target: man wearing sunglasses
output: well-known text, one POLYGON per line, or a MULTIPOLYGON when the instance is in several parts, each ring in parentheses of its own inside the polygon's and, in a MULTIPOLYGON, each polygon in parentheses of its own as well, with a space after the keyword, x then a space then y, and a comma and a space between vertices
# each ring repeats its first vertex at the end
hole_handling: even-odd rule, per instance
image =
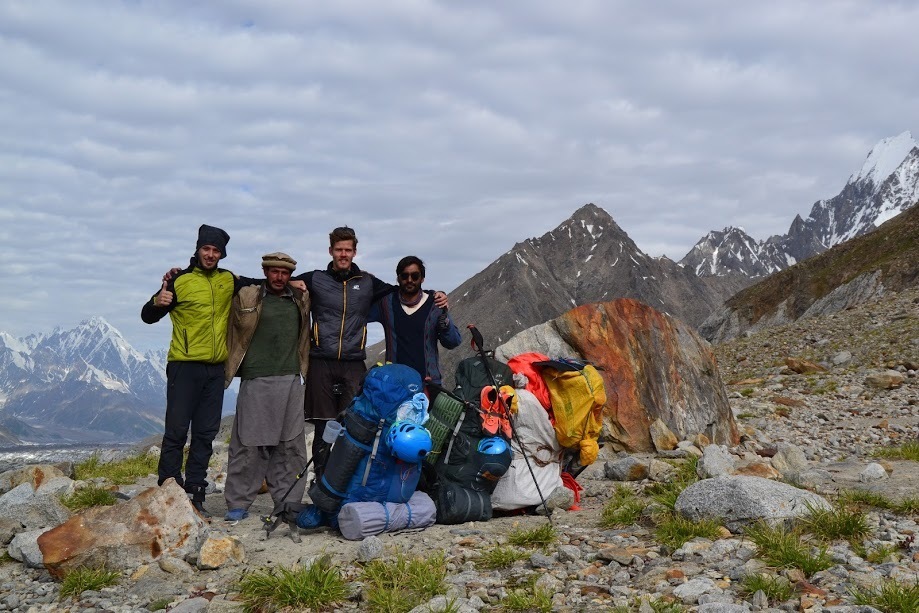
POLYGON ((421 289, 425 276, 425 266, 420 258, 410 255, 401 259, 396 267, 398 290, 377 301, 369 319, 380 322, 384 329, 386 348, 385 360, 410 366, 419 372, 423 378, 430 377, 432 383, 441 384, 442 380, 439 362, 438 343, 446 349, 453 349, 461 343, 460 333, 448 315, 446 302, 442 307, 435 304, 434 293, 421 289))

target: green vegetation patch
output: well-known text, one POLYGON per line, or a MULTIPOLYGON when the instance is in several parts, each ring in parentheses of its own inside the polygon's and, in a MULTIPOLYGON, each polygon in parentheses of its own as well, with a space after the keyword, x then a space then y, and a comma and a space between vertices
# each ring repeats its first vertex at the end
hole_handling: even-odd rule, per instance
POLYGON ((751 596, 758 591, 762 591, 766 596, 770 603, 775 604, 790 600, 794 592, 793 587, 789 581, 783 577, 764 574, 752 574, 744 577, 742 584, 742 591, 746 596, 751 596))
POLYGON ((837 502, 829 508, 815 506, 810 503, 806 503, 807 511, 799 521, 802 528, 819 538, 828 541, 836 539, 844 539, 854 543, 859 542, 870 533, 867 518, 864 512, 856 508, 837 502))
POLYGON ((158 456, 153 454, 145 454, 131 457, 111 462, 102 462, 98 456, 95 454, 84 461, 77 464, 74 468, 76 480, 88 480, 96 478, 104 478, 113 484, 129 484, 134 483, 140 478, 157 473, 158 456))
POLYGON ((247 612, 270 613, 284 610, 317 609, 330 607, 345 600, 348 595, 348 589, 339 569, 333 566, 329 558, 325 556, 309 566, 292 568, 278 567, 246 574, 241 578, 237 589, 247 612))
POLYGON ((63 578, 60 589, 60 598, 77 597, 87 590, 99 590, 105 587, 116 584, 120 574, 115 571, 110 571, 103 568, 95 568, 81 567, 69 571, 63 578))
POLYGON ((496 545, 483 551, 480 557, 475 560, 475 564, 477 568, 490 570, 497 569, 510 568, 516 561, 527 559, 531 554, 512 547, 496 545))
POLYGON ((532 529, 516 529, 511 532, 508 537, 508 543, 515 546, 531 548, 545 548, 556 542, 558 536, 554 527, 550 523, 545 523, 539 527, 532 529))
POLYGON ((62 504, 72 511, 78 511, 86 508, 98 506, 111 506, 117 503, 117 499, 113 492, 97 485, 92 484, 88 486, 78 489, 69 495, 61 497, 62 504))
POLYGON ((853 590, 852 594, 856 604, 861 605, 870 605, 886 613, 913 613, 919 610, 919 584, 899 582, 895 580, 886 580, 876 587, 870 588, 853 590))
POLYGON ((392 560, 373 560, 364 568, 363 579, 366 585, 366 610, 381 613, 401 613, 406 612, 438 595, 446 593, 446 562, 444 553, 440 552, 425 558, 421 557, 410 558, 400 551, 392 560))
POLYGON ((919 442, 907 442, 900 446, 884 447, 875 449, 872 455, 879 458, 906 460, 915 461, 919 462, 919 442))
POLYGON ((645 501, 638 497, 628 486, 617 484, 610 500, 603 508, 599 523, 600 527, 607 529, 621 528, 638 522, 646 505, 645 501))
POLYGON ((676 550, 687 542, 698 537, 714 540, 720 536, 720 522, 713 519, 689 520, 675 513, 663 518, 659 518, 655 530, 655 535, 658 541, 676 550))
POLYGON ((800 531, 796 529, 788 530, 783 526, 773 526, 760 522, 749 527, 746 532, 746 536, 757 546, 757 555, 769 565, 784 568, 797 568, 801 570, 808 576, 831 567, 833 563, 827 551, 825 546, 817 547, 805 541, 800 531))
POLYGON ((671 510, 674 508, 677 498, 685 488, 699 480, 696 469, 699 460, 697 456, 692 455, 681 462, 670 462, 676 469, 675 473, 669 481, 650 485, 645 491, 657 503, 671 510))
POLYGON ((529 612, 533 611, 541 613, 550 613, 552 610, 552 594, 549 590, 536 587, 535 584, 536 576, 532 575, 529 579, 524 587, 510 589, 505 597, 500 603, 501 606, 504 611, 525 611, 529 612))

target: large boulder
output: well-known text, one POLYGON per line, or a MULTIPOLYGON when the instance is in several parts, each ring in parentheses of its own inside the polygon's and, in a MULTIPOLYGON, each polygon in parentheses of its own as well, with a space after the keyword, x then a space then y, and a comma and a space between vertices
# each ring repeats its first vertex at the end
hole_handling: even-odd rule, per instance
POLYGON ((743 529, 747 525, 761 520, 771 524, 783 524, 805 515, 810 507, 827 509, 831 508, 830 502, 818 495, 786 484, 755 476, 721 476, 692 483, 678 497, 674 507, 677 512, 691 520, 707 519, 720 519, 733 532, 743 529))
POLYGON ((131 569, 151 562, 166 554, 182 559, 191 554, 196 555, 208 532, 206 523, 195 512, 184 489, 169 478, 161 487, 148 488, 130 500, 111 506, 90 508, 74 516, 70 520, 43 534, 38 538, 38 545, 42 553, 45 566, 53 576, 60 578, 70 569, 83 566, 96 567, 104 566, 111 570, 131 569))
POLYGON ((598 367, 604 380, 608 400, 604 410, 604 437, 615 449, 633 452, 652 452, 655 448, 648 428, 659 418, 679 439, 688 439, 702 432, 714 443, 732 446, 739 442, 739 435, 711 347, 687 324, 635 300, 620 299, 614 301, 577 307, 558 318, 528 329, 516 335, 496 350, 496 356, 505 361, 515 355, 530 351, 541 352, 551 357, 568 356, 583 357, 598 367))

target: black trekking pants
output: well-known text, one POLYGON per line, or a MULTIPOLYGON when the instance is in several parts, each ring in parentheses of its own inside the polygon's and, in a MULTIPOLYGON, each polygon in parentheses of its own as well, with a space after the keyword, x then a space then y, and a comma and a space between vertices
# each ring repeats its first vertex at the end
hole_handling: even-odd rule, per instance
POLYGON ((224 365, 198 362, 167 362, 167 403, 164 433, 158 467, 158 481, 160 485, 170 476, 189 491, 195 492, 197 498, 203 499, 203 491, 207 484, 206 478, 208 464, 212 454, 212 444, 220 425, 224 388, 224 365), (191 428, 191 442, 183 480, 181 471, 184 447, 191 428))

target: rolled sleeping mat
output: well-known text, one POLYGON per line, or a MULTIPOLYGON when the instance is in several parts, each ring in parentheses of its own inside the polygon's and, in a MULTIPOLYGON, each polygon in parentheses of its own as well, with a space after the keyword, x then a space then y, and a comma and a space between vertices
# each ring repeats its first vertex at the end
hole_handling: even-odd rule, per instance
POLYGON ((308 493, 313 504, 325 513, 335 514, 339 511, 342 501, 347 495, 347 488, 359 464, 372 450, 372 445, 380 424, 349 410, 344 417, 344 426, 333 446, 322 477, 311 486, 308 493))
POLYGON ((431 466, 435 465, 447 440, 452 434, 460 417, 464 412, 464 404, 447 392, 441 391, 436 397, 429 411, 429 420, 424 424, 431 434, 432 440, 432 449, 425 459, 431 466))
POLYGON ((426 494, 416 491, 406 503, 354 502, 343 505, 338 515, 338 525, 343 536, 350 540, 358 540, 385 532, 391 532, 408 529, 426 528, 434 524, 436 519, 436 508, 432 499, 426 494))

